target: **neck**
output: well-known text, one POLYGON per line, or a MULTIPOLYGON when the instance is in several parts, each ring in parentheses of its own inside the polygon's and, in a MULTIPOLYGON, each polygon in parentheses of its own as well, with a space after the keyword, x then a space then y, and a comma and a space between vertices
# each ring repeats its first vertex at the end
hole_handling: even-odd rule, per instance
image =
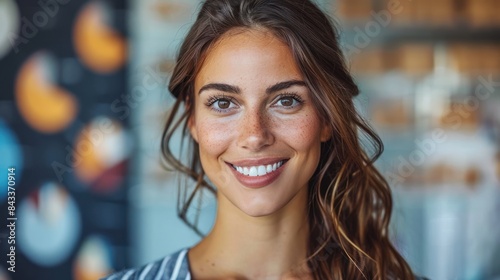
MULTIPOLYGON (((308 272, 306 261, 309 230, 307 212, 307 195, 298 195, 285 206, 277 212, 267 216, 257 217, 252 217, 245 214, 224 197, 219 196, 216 222, 211 232, 197 245, 190 250, 191 268, 194 278, 226 279, 232 277, 239 279, 275 279, 292 278, 308 272)), ((307 192, 307 187, 300 190, 307 192)))

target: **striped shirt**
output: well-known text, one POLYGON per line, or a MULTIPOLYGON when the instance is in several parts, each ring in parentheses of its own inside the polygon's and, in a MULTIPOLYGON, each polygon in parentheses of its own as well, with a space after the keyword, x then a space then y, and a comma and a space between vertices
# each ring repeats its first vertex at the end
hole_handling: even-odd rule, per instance
MULTIPOLYGON (((191 280, 191 276, 189 267, 189 263, 187 255, 188 249, 183 249, 181 250, 154 262, 145 265, 136 269, 131 269, 118 272, 100 280, 191 280)), ((415 276, 415 280, 428 280, 427 278, 415 276)))
POLYGON ((100 280, 191 280, 187 255, 188 249, 184 249, 161 259, 138 268, 121 271, 104 278, 100 280))

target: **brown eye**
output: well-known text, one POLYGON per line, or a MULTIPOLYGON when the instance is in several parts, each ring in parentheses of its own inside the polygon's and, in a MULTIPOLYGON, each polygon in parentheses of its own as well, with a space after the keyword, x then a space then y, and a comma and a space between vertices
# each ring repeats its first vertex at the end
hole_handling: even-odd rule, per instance
POLYGON ((279 96, 278 96, 277 100, 273 105, 273 107, 277 107, 286 110, 293 110, 289 112, 291 112, 295 110, 297 108, 304 103, 303 99, 298 95, 297 94, 289 93, 285 93, 279 96))
POLYGON ((219 109, 228 109, 230 106, 230 102, 231 101, 222 99, 217 101, 217 105, 219 109))
POLYGON ((212 110, 213 110, 218 113, 228 113, 232 112, 232 110, 238 107, 236 101, 229 97, 219 96, 221 97, 215 96, 207 100, 206 106, 212 110))
POLYGON ((280 101, 281 105, 286 107, 290 107, 294 105, 294 99, 291 97, 283 97, 280 101))

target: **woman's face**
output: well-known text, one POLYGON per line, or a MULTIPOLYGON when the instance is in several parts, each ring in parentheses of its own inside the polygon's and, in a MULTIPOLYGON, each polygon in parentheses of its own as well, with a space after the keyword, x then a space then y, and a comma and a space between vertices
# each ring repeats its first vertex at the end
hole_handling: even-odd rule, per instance
POLYGON ((241 32, 232 32, 226 35, 208 51, 207 56, 195 80, 194 113, 188 124, 193 138, 198 142, 201 161, 204 171, 218 189, 219 200, 226 200, 250 216, 262 216, 271 214, 281 209, 298 196, 307 196, 307 185, 318 164, 320 156, 320 144, 329 138, 330 131, 320 120, 312 102, 310 93, 288 47, 269 32, 253 30, 246 30, 241 32))

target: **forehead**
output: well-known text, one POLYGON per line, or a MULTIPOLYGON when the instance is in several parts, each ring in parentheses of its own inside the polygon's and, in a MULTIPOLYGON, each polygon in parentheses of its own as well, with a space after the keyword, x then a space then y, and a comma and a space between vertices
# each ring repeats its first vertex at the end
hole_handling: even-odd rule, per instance
POLYGON ((302 80, 302 75, 296 63, 290 48, 272 33, 266 30, 252 29, 231 30, 224 35, 207 51, 206 56, 195 79, 195 88, 199 88, 205 84, 214 82, 225 83, 238 84, 257 80, 261 83, 269 84, 291 79, 302 80))

